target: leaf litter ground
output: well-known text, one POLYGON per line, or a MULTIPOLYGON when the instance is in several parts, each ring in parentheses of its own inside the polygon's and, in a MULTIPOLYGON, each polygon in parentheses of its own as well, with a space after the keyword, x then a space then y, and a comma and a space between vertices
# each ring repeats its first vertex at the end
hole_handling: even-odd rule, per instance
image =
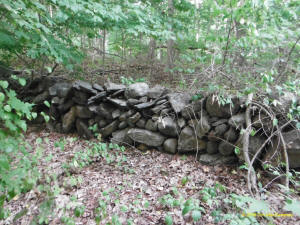
MULTIPOLYGON (((234 166, 209 166, 203 165, 196 161, 194 155, 171 155, 154 150, 143 152, 132 147, 125 150, 122 154, 116 155, 112 163, 101 157, 94 157, 90 163, 82 168, 78 167, 69 168, 66 173, 66 165, 71 164, 77 153, 89 148, 89 143, 72 135, 49 133, 44 131, 26 133, 26 139, 33 148, 31 154, 36 154, 39 150, 42 155, 37 169, 44 175, 39 179, 38 185, 48 184, 55 191, 53 205, 45 209, 46 213, 44 217, 49 217, 49 224, 72 224, 70 220, 77 224, 96 224, 97 218, 100 224, 114 224, 109 222, 118 220, 122 224, 126 224, 130 221, 138 225, 165 224, 166 215, 172 216, 173 224, 229 224, 230 220, 216 222, 212 212, 218 208, 223 212, 239 215, 243 213, 225 203, 224 199, 229 199, 230 194, 247 195, 246 172, 234 166), (190 212, 182 217, 182 207, 169 206, 162 204, 161 199, 168 195, 182 200, 193 199, 199 200, 201 206, 205 211, 198 222, 193 222, 190 212), (203 201, 203 196, 199 193, 206 187, 214 187, 218 182, 227 188, 225 192, 219 193, 211 202, 203 201), (37 140, 43 140, 41 144, 37 146, 37 140), (74 210, 83 207, 84 211, 74 210)), ((10 210, 10 215, 2 224, 29 224, 41 217, 43 204, 49 197, 37 187, 26 193, 17 196, 4 206, 10 210)), ((273 184, 265 195, 266 200, 276 213, 282 213, 283 199, 280 189, 273 184)), ((284 217, 272 218, 272 224, 299 224, 299 217, 284 217)), ((268 218, 256 218, 262 224, 268 224, 268 218)))

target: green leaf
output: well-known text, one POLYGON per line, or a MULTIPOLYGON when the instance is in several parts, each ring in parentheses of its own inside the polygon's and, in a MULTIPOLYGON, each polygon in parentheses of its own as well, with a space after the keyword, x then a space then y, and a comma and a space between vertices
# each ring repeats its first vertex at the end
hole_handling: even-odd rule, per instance
POLYGON ((183 216, 190 212, 192 210, 192 206, 191 205, 187 205, 183 208, 182 213, 183 216))
POLYGON ((252 129, 250 133, 251 136, 255 136, 256 132, 255 129, 252 129))
POLYGON ((5 96, 1 91, 0 93, 0 103, 4 101, 5 100, 5 96))
POLYGON ((48 101, 44 101, 44 103, 46 106, 50 108, 50 103, 48 101))
POLYGON ((165 224, 168 225, 172 225, 173 224, 173 220, 171 216, 171 214, 170 216, 169 214, 165 216, 165 224))
POLYGON ((0 81, 0 85, 3 89, 7 89, 9 85, 7 81, 0 81))
POLYGON ((278 124, 278 119, 274 118, 276 119, 273 119, 273 126, 277 126, 278 124))
POLYGON ((195 222, 199 220, 201 217, 201 212, 199 210, 196 210, 192 211, 192 217, 195 222))
POLYGON ((21 86, 25 86, 26 84, 26 79, 22 78, 19 78, 19 82, 21 86))
POLYGON ((5 105, 4 108, 5 111, 10 112, 11 112, 11 106, 9 105, 5 105))
POLYGON ((240 148, 239 147, 235 147, 234 151, 235 153, 235 154, 239 155, 240 153, 240 148))

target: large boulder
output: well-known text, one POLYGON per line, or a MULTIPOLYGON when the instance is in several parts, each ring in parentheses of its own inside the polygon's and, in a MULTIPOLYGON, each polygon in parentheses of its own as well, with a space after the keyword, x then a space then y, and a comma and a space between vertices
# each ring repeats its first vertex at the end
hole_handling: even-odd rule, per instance
POLYGON ((127 99, 131 98, 135 99, 136 98, 142 97, 147 95, 149 90, 149 87, 147 83, 137 82, 139 83, 135 83, 128 86, 125 91, 125 96, 127 99))
POLYGON ((217 97, 215 95, 211 95, 207 98, 206 103, 206 110, 211 117, 215 117, 228 118, 237 113, 240 107, 240 103, 238 99, 236 98, 231 99, 232 103, 233 104, 227 104, 223 105, 219 102, 217 97))
POLYGON ((191 95, 187 93, 171 93, 167 95, 169 101, 172 107, 175 112, 175 113, 179 113, 190 103, 191 99, 191 95))
MULTIPOLYGON (((290 168, 300 168, 300 130, 291 130, 293 131, 282 133, 282 134, 286 144, 286 149, 288 154, 289 164, 290 168)), ((264 157, 263 162, 266 163, 276 166, 280 165, 280 162, 284 162, 284 158, 282 154, 283 152, 283 146, 281 142, 280 143, 279 138, 276 138, 273 144, 268 147, 266 155, 264 157)))
POLYGON ((144 129, 133 128, 128 131, 128 136, 135 142, 141 143, 146 145, 149 146, 157 147, 161 146, 166 138, 162 135, 156 132, 152 132, 144 129))
POLYGON ((196 137, 194 130, 191 127, 187 126, 181 131, 178 142, 178 152, 183 153, 194 151, 198 151, 205 150, 206 148, 206 142, 196 137))
POLYGON ((179 132, 179 129, 177 123, 170 117, 165 117, 163 118, 158 120, 158 128, 161 133, 167 136, 172 137, 177 137, 179 132))

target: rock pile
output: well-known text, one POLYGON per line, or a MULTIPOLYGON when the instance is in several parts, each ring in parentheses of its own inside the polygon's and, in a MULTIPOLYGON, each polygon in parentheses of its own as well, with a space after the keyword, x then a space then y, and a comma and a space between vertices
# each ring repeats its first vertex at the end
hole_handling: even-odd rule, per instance
MULTIPOLYGON (((243 157, 235 155, 235 146, 241 147, 241 129, 245 127, 245 108, 241 107, 243 103, 241 99, 235 98, 229 103, 222 105, 212 94, 200 100, 192 101, 191 95, 187 93, 174 93, 159 85, 150 88, 147 83, 135 83, 128 86, 107 82, 102 86, 82 81, 72 82, 46 77, 39 80, 33 81, 27 88, 27 93, 40 111, 45 110, 43 103, 47 99, 51 104, 49 112, 53 129, 59 132, 76 132, 81 136, 90 140, 94 135, 89 127, 94 126, 102 137, 115 143, 134 145, 141 149, 146 149, 153 147, 173 154, 178 153, 198 152, 200 162, 209 164, 232 163, 243 157)), ((266 139, 262 131, 250 138, 250 153, 255 155, 255 152, 266 139)), ((300 144, 296 140, 289 140, 298 144, 293 144, 298 148, 300 144)), ((300 166, 299 159, 297 163, 293 162, 293 166, 300 166)), ((253 114, 253 118, 258 115, 253 114)))

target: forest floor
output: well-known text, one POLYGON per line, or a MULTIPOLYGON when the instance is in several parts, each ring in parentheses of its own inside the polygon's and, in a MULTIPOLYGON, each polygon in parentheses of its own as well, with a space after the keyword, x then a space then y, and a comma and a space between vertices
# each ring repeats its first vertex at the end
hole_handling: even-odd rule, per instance
MULTIPOLYGON (((105 154, 94 156, 88 155, 89 150, 101 146, 96 140, 87 142, 73 135, 58 134, 45 131, 30 131, 25 136, 27 141, 32 147, 30 154, 39 158, 38 169, 42 176, 35 187, 30 191, 14 197, 15 198, 4 206, 9 209, 10 215, 2 224, 37 224, 41 223, 58 224, 116 224, 134 224, 139 225, 162 224, 228 224, 233 220, 243 222, 242 224, 255 224, 255 219, 261 224, 299 224, 300 218, 296 216, 288 217, 249 217, 248 223, 244 221, 246 217, 242 215, 243 201, 238 196, 247 196, 246 171, 240 169, 236 166, 209 166, 203 165, 196 161, 194 155, 171 155, 154 150, 141 151, 131 147, 125 149, 121 148, 109 147, 105 154), (193 219, 200 219, 194 223, 193 219)), ((284 199, 282 190, 274 182, 263 195, 265 201, 269 203, 274 213, 289 213, 282 209, 284 199)), ((266 184, 269 180, 261 178, 261 183, 266 184)))

